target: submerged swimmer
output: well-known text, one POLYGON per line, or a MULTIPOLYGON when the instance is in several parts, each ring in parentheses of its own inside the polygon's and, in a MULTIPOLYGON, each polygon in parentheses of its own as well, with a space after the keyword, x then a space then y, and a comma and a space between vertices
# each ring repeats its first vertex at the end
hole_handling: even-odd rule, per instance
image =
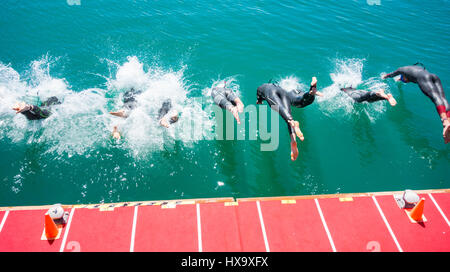
POLYGON ((306 92, 299 90, 294 90, 288 91, 272 83, 267 83, 258 87, 257 92, 257 104, 262 104, 262 100, 266 100, 271 107, 275 106, 273 109, 279 112, 282 118, 286 121, 291 139, 291 159, 296 160, 298 153, 296 140, 296 136, 303 141, 304 137, 299 127, 299 122, 294 120, 291 114, 291 106, 294 106, 298 108, 302 108, 307 106, 314 102, 316 95, 322 96, 322 94, 316 90, 317 81, 316 77, 313 77, 310 86, 310 90, 306 92))
POLYGON ((355 101, 359 103, 366 102, 372 103, 378 101, 382 100, 386 100, 390 103, 391 107, 396 105, 396 101, 391 94, 386 94, 384 89, 380 89, 377 91, 367 91, 351 88, 341 88, 341 91, 345 92, 348 95, 355 101))
POLYGON ((172 108, 171 100, 167 98, 167 100, 163 102, 162 106, 159 110, 158 116, 159 124, 167 128, 172 124, 178 121, 179 117, 178 111, 172 108))
POLYGON ((420 63, 416 63, 415 65, 401 67, 393 72, 383 76, 383 79, 390 78, 400 75, 399 81, 406 83, 412 82, 418 84, 420 89, 426 96, 430 98, 435 105, 438 113, 441 119, 443 126, 443 137, 446 144, 450 141, 450 107, 448 101, 446 100, 444 91, 442 85, 441 81, 438 76, 429 72, 423 67, 416 65, 420 63))
POLYGON ((12 109, 16 111, 16 114, 20 113, 24 115, 29 120, 35 120, 44 119, 50 116, 51 115, 51 111, 50 110, 52 105, 62 104, 61 103, 57 97, 53 96, 49 98, 44 102, 40 104, 40 106, 28 104, 24 102, 17 103, 12 109))
POLYGON ((215 103, 223 109, 225 109, 231 112, 239 125, 240 123, 240 119, 238 113, 242 113, 243 111, 244 106, 242 102, 239 97, 235 94, 233 90, 222 87, 214 87, 211 92, 211 95, 215 103))
MULTIPOLYGON (((142 93, 142 91, 132 88, 124 94, 123 100, 124 104, 123 108, 118 111, 109 113, 113 115, 124 118, 126 118, 130 115, 131 111, 135 109, 137 105, 136 95, 142 93)), ((172 108, 171 100, 167 99, 159 110, 158 119, 160 125, 167 128, 172 124, 178 121, 179 116, 178 111, 172 108)), ((116 125, 115 127, 114 125, 112 133, 113 138, 120 139, 121 136, 116 125)))
POLYGON ((124 118, 127 118, 130 114, 132 110, 136 108, 137 104, 137 103, 135 96, 140 94, 143 92, 140 90, 136 90, 132 88, 126 92, 125 93, 123 99, 123 104, 124 102, 123 108, 116 112, 110 112, 112 115, 124 118))

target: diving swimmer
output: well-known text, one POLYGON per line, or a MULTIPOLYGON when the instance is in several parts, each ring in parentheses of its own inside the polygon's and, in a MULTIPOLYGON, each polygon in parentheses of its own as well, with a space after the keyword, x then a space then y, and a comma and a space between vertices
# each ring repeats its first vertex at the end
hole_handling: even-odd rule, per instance
POLYGON ((142 91, 140 90, 136 90, 132 88, 126 92, 125 93, 123 98, 123 102, 124 104, 123 108, 116 112, 110 112, 112 115, 124 118, 127 118, 132 110, 137 106, 136 95, 138 95, 142 93, 142 91))
POLYGON ((355 101, 359 103, 366 102, 372 103, 378 101, 382 100, 386 100, 390 103, 391 107, 396 105, 396 101, 391 94, 386 94, 384 89, 380 89, 377 91, 367 91, 356 89, 351 87, 349 88, 341 88, 341 91, 345 92, 348 95, 355 101))
POLYGON ((171 100, 167 98, 167 100, 163 102, 162 106, 159 110, 158 116, 159 124, 167 128, 172 124, 178 121, 179 117, 178 111, 172 108, 171 100))
MULTIPOLYGON (((126 118, 130 115, 131 111, 135 109, 137 105, 136 95, 137 95, 143 92, 132 88, 127 91, 124 95, 123 99, 124 107, 118 111, 109 113, 113 115, 124 118, 126 118)), ((179 116, 178 111, 172 108, 171 100, 167 99, 159 110, 158 119, 160 125, 167 128, 172 124, 178 121, 179 116)), ((114 125, 112 133, 113 138, 120 139, 121 136, 116 125, 115 127, 114 125)))
POLYGON ((429 72, 423 66, 419 66, 417 62, 416 64, 409 66, 400 67, 395 71, 391 73, 387 74, 382 77, 383 79, 390 78, 400 75, 399 81, 406 83, 412 82, 418 84, 420 89, 426 96, 430 98, 435 105, 438 113, 441 119, 443 126, 443 137, 446 144, 450 141, 450 109, 449 104, 445 97, 445 95, 440 78, 436 75, 429 72))
POLYGON ((298 152, 296 140, 296 135, 302 141, 305 139, 299 127, 299 122, 294 120, 291 114, 291 106, 294 106, 298 108, 302 108, 307 106, 314 102, 316 95, 322 96, 322 94, 316 90, 317 82, 316 77, 313 77, 310 86, 310 90, 306 92, 297 89, 288 91, 272 83, 267 83, 262 85, 257 88, 257 104, 262 104, 262 100, 266 100, 271 107, 275 110, 278 111, 281 116, 287 123, 291 141, 291 160, 295 161, 298 156, 298 152))
POLYGON ((244 106, 242 102, 239 97, 235 94, 233 90, 227 88, 221 87, 214 87, 211 92, 211 95, 215 103, 216 104, 223 109, 225 109, 231 112, 239 125, 240 123, 240 119, 238 113, 242 113, 243 111, 244 106))
POLYGON ((61 104, 57 97, 53 96, 49 98, 39 106, 35 105, 27 104, 24 102, 17 103, 12 109, 16 111, 16 114, 20 113, 24 115, 28 120, 37 120, 44 119, 50 116, 51 114, 50 108, 54 105, 61 104))

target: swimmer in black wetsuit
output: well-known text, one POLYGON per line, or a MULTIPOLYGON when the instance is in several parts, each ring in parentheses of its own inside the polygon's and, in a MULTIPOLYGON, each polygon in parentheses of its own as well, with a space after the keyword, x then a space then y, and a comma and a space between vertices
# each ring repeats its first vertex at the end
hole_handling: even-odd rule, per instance
POLYGON ((225 109, 231 112, 237 121, 238 124, 240 124, 240 119, 238 113, 242 113, 243 111, 244 106, 242 102, 239 97, 235 94, 233 90, 221 87, 216 87, 211 90, 211 95, 215 103, 223 109, 225 109))
POLYGON ((341 88, 341 91, 345 92, 348 95, 355 101, 359 103, 366 102, 372 103, 378 101, 382 100, 386 100, 390 103, 391 107, 396 105, 396 101, 391 94, 386 94, 383 88, 377 91, 367 91, 355 89, 351 87, 349 88, 341 88))
POLYGON ((29 120, 37 120, 44 119, 50 116, 51 114, 50 107, 54 105, 61 104, 61 102, 54 96, 53 96, 49 98, 39 106, 35 105, 27 104, 25 102, 21 102, 15 105, 12 109, 16 111, 16 114, 19 113, 23 114, 29 120))
POLYGON ((296 136, 300 138, 303 142, 304 138, 299 126, 299 122, 294 120, 291 114, 291 106, 302 108, 307 106, 314 102, 316 95, 322 96, 322 94, 316 90, 317 81, 316 77, 313 77, 310 86, 310 90, 306 92, 299 90, 292 90, 288 91, 275 84, 269 83, 264 84, 258 87, 257 92, 257 104, 262 104, 262 100, 266 100, 271 107, 275 106, 273 109, 279 112, 282 118, 286 121, 291 139, 291 160, 297 160, 298 152, 296 141, 296 136))
POLYGON ((448 101, 446 100, 444 91, 442 85, 441 81, 438 76, 429 72, 423 67, 416 65, 420 63, 416 63, 415 65, 401 67, 393 72, 383 76, 383 79, 387 78, 391 78, 399 75, 401 76, 399 80, 405 83, 412 82, 418 84, 420 89, 426 96, 430 98, 435 105, 438 113, 441 119, 443 126, 443 137, 446 144, 450 141, 450 107, 448 101))
POLYGON ((167 128, 172 124, 178 121, 179 117, 178 111, 172 108, 171 100, 169 99, 168 99, 163 102, 162 106, 159 110, 158 117, 160 125, 163 126, 167 128))
POLYGON ((112 115, 124 118, 127 118, 132 110, 137 106, 136 95, 138 95, 142 93, 142 91, 140 90, 136 90, 132 88, 126 92, 125 93, 123 97, 123 101, 124 105, 123 108, 116 112, 110 112, 112 115))
MULTIPOLYGON (((132 88, 126 92, 123 97, 124 107, 120 110, 116 112, 110 112, 112 115, 124 118, 127 118, 132 110, 136 108, 137 104, 136 95, 137 95, 143 92, 132 88)), ((178 115, 178 111, 172 109, 172 105, 170 99, 167 99, 163 104, 159 111, 159 114, 158 118, 160 125, 168 128, 172 124, 178 121, 179 116, 178 115)), ((117 126, 114 126, 112 133, 113 138, 118 139, 121 137, 119 132, 117 126)))

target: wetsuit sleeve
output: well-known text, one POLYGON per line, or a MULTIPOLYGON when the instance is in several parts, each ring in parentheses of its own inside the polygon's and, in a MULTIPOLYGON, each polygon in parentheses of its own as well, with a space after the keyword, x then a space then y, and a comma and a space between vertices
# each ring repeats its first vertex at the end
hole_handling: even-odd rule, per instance
POLYGON ((391 78, 404 73, 404 70, 402 66, 401 68, 399 68, 395 71, 386 75, 385 74, 385 78, 391 78))

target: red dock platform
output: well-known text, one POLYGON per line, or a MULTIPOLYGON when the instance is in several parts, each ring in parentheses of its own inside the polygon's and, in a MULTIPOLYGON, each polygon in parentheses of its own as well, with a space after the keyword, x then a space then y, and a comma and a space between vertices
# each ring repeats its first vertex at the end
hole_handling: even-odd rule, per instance
POLYGON ((450 189, 416 191, 425 201, 423 221, 418 223, 411 221, 404 209, 399 208, 393 195, 403 192, 392 192, 259 198, 232 199, 228 198, 134 202, 90 205, 62 205, 70 214, 68 221, 63 227, 58 240, 41 240, 44 229, 44 215, 50 206, 16 207, 0 207, 0 252, 72 252, 76 251, 93 252, 127 251, 164 252, 303 252, 364 252, 371 251, 394 252, 419 252, 431 251, 450 252, 450 189))

